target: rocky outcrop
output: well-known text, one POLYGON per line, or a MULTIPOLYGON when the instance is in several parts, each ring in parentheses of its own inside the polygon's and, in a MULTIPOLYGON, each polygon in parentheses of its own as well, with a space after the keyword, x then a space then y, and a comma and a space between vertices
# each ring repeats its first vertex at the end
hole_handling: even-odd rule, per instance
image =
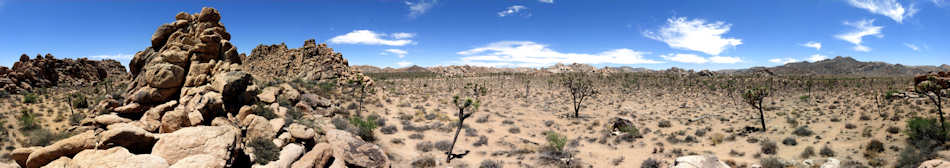
POLYGON ((303 47, 292 49, 288 49, 286 44, 264 45, 258 45, 244 60, 244 66, 247 71, 262 79, 281 79, 287 81, 298 79, 311 81, 318 80, 333 80, 338 83, 344 83, 354 80, 361 80, 370 83, 371 79, 363 75, 348 65, 348 61, 343 57, 341 53, 335 52, 325 44, 317 44, 313 38, 304 42, 303 47))
POLYGON ((157 141, 152 149, 152 154, 166 159, 169 164, 175 164, 179 161, 193 155, 205 154, 213 156, 216 158, 230 158, 232 150, 238 142, 240 134, 239 130, 232 128, 220 126, 200 126, 196 127, 188 127, 169 134, 164 135, 157 141))
POLYGON ((147 154, 141 154, 137 155, 130 153, 127 149, 120 147, 114 147, 106 150, 86 150, 79 153, 69 161, 66 167, 106 167, 117 168, 121 167, 126 168, 165 168, 169 165, 164 158, 147 154))
POLYGON ((391 163, 383 150, 378 145, 366 142, 356 136, 344 131, 338 130, 329 130, 326 134, 330 145, 336 159, 341 159, 348 164, 370 168, 376 168, 389 167, 391 163))
POLYGON ((108 79, 117 80, 127 79, 128 75, 124 67, 118 61, 112 60, 107 60, 97 61, 84 58, 74 59, 58 59, 49 53, 44 56, 38 55, 32 59, 27 55, 23 54, 12 68, 0 67, 0 90, 17 93, 31 90, 34 88, 41 88, 57 86, 91 86, 108 79))

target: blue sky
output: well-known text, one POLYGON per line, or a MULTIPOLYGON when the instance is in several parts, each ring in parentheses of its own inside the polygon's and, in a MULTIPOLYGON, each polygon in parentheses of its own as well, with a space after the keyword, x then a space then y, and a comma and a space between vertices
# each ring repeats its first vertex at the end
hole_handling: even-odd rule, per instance
POLYGON ((695 0, 634 1, 616 0, 584 1, 576 0, 411 0, 407 1, 387 0, 263 1, 42 1, 0 0, 0 57, 0 65, 11 66, 23 52, 29 55, 51 53, 61 58, 115 58, 125 62, 135 53, 150 45, 149 38, 159 25, 174 21, 174 15, 181 11, 196 13, 204 6, 215 7, 222 13, 222 21, 232 35, 232 41, 242 53, 248 53, 259 44, 285 43, 292 48, 300 47, 304 40, 312 38, 328 44, 347 58, 351 65, 368 65, 398 67, 414 64, 426 66, 468 64, 510 67, 517 66, 535 67, 561 63, 579 62, 603 66, 627 66, 660 69, 675 67, 698 69, 726 69, 779 65, 786 62, 812 61, 839 56, 851 56, 863 61, 880 61, 910 65, 937 65, 950 63, 950 49, 943 47, 950 43, 950 2, 943 0, 900 1, 896 0, 731 0, 721 1, 695 0))

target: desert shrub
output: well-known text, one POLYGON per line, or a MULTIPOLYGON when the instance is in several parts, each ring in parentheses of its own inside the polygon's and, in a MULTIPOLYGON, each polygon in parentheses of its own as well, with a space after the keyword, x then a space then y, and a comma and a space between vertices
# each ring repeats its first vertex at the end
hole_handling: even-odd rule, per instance
POLYGON ((387 135, 396 133, 397 131, 398 133, 398 129, 394 126, 390 125, 391 126, 387 126, 380 128, 380 130, 383 134, 387 134, 387 135))
POLYGON ((797 141, 796 139, 791 137, 789 137, 785 138, 782 142, 782 144, 789 146, 793 146, 797 145, 797 141))
POLYGON ((882 142, 875 139, 872 139, 867 145, 865 149, 867 152, 874 153, 879 153, 884 151, 885 149, 884 145, 882 142))
POLYGON ((426 156, 422 158, 416 160, 411 163, 412 167, 419 168, 427 168, 436 167, 436 162, 434 158, 430 156, 426 156))
POLYGON ((846 129, 855 129, 856 127, 857 126, 851 123, 846 123, 845 126, 846 129))
POLYGON ((69 121, 70 125, 78 125, 80 124, 82 120, 86 118, 86 115, 83 113, 75 113, 71 115, 70 114, 69 121))
POLYGON ((271 141, 264 138, 254 138, 248 145, 248 147, 253 148, 253 152, 255 157, 255 161, 262 164, 266 164, 271 161, 277 160, 279 155, 280 149, 271 141))
POLYGON ((376 138, 374 134, 373 135, 373 130, 377 128, 376 122, 374 122, 378 119, 372 116, 369 116, 364 119, 358 116, 354 116, 350 118, 349 123, 356 128, 356 132, 355 133, 363 139, 363 140, 372 142, 376 140, 376 138))
POLYGON ((520 129, 517 127, 511 127, 513 128, 509 128, 508 132, 512 134, 518 134, 520 133, 520 129))
POLYGON ((705 135, 707 131, 705 130, 707 129, 699 129, 695 131, 694 134, 695 136, 700 137, 706 136, 705 135))
POLYGON ((765 140, 760 143, 761 147, 761 153, 766 154, 776 154, 778 149, 778 147, 776 143, 769 140, 765 140))
POLYGON ((895 134, 899 133, 900 129, 899 128, 894 126, 891 126, 886 129, 886 130, 888 133, 895 134))
POLYGON ((70 103, 73 107, 78 108, 88 108, 89 106, 89 102, 88 104, 87 97, 83 94, 79 93, 75 93, 70 95, 71 98, 70 103))
POLYGON ((566 136, 560 135, 557 133, 553 131, 546 131, 545 134, 547 135, 546 138, 547 141, 549 146, 550 147, 558 151, 563 151, 563 147, 564 147, 567 141, 567 140, 566 136))
POLYGON ((799 125, 798 121, 795 118, 791 117, 786 117, 786 122, 793 127, 798 127, 799 125))
POLYGON ((806 159, 804 158, 809 158, 815 155, 815 149, 811 146, 807 146, 800 155, 801 158, 806 159))
POLYGON ((844 168, 868 168, 868 167, 864 165, 860 162, 853 160, 848 160, 846 161, 842 161, 841 167, 844 168))
POLYGON ((479 136, 479 139, 472 145, 476 147, 477 147, 485 145, 487 145, 488 141, 488 138, 486 136, 482 135, 483 136, 479 136))
POLYGON ((620 128, 620 131, 625 133, 634 137, 640 137, 641 135, 639 130, 636 126, 632 125, 628 125, 630 126, 625 126, 620 128))
POLYGON ((503 168, 501 161, 489 160, 484 160, 480 163, 479 168, 503 168))
POLYGON ((435 148, 441 151, 446 151, 447 153, 450 147, 451 149, 452 142, 448 140, 440 140, 442 141, 437 141, 434 145, 435 148))
POLYGON ((723 134, 719 133, 712 133, 709 138, 712 143, 712 145, 716 145, 722 143, 722 140, 723 142, 725 136, 723 134))
POLYGON ((896 98, 896 95, 900 92, 896 90, 888 90, 885 94, 885 99, 891 99, 896 98))
POLYGON ((796 128, 795 132, 794 130, 793 133, 794 135, 801 136, 811 136, 813 133, 813 131, 812 131, 806 127, 805 126, 801 126, 801 127, 796 128))
POLYGON ((909 143, 915 144, 919 141, 926 141, 931 140, 935 141, 942 142, 947 139, 948 135, 948 131, 941 128, 938 121, 936 119, 914 118, 907 121, 907 129, 905 130, 908 137, 909 143))
POLYGON ((256 104, 253 110, 256 115, 263 117, 269 120, 276 118, 278 118, 277 114, 275 113, 274 113, 273 109, 266 105, 262 104, 256 104))
POLYGON ((647 160, 644 160, 644 162, 642 162, 640 167, 643 168, 660 168, 661 166, 660 162, 652 158, 648 158, 647 160))
POLYGON ((20 129, 23 130, 31 130, 39 128, 39 125, 36 120, 36 116, 32 111, 27 109, 24 109, 20 111, 20 116, 18 117, 18 121, 20 125, 20 129))
POLYGON ((38 103, 39 99, 39 97, 37 94, 33 93, 27 93, 23 95, 22 102, 25 104, 31 104, 38 103))
POLYGON ((67 133, 54 133, 47 129, 43 128, 38 128, 30 130, 23 132, 29 137, 27 142, 29 146, 47 146, 57 141, 71 136, 71 134, 67 133))
POLYGON ((415 147, 417 151, 427 152, 431 151, 433 147, 433 144, 429 141, 423 141, 418 143, 417 143, 415 147))
POLYGON ((819 152, 819 154, 823 157, 834 157, 835 155, 835 151, 829 147, 827 146, 823 146, 819 152))
POLYGON ((419 133, 416 133, 409 135, 409 138, 412 139, 422 139, 425 137, 421 134, 419 133))
POLYGON ((783 168, 787 166, 782 162, 782 161, 775 157, 768 157, 766 158, 760 159, 760 164, 762 168, 783 168))
POLYGON ((917 149, 914 145, 908 144, 900 153, 896 165, 901 168, 916 168, 923 162, 934 158, 932 151, 927 151, 933 149, 917 149))
POLYGON ((663 120, 658 122, 658 127, 663 128, 667 128, 671 127, 671 122, 667 120, 663 120))
POLYGON ((8 98, 10 97, 10 93, 4 90, 0 90, 0 99, 8 98))

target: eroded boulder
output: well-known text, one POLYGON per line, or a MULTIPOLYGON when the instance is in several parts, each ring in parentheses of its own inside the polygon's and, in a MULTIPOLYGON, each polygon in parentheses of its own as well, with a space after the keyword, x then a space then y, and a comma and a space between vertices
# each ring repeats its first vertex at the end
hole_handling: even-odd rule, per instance
POLYGON ((160 139, 157 141, 152 149, 152 154, 166 159, 169 164, 174 164, 183 159, 189 156, 201 154, 205 154, 213 156, 216 158, 228 158, 231 154, 232 150, 237 142, 240 132, 232 127, 220 126, 197 126, 183 128, 172 133, 162 135, 160 139))
POLYGON ((353 135, 345 131, 332 129, 326 132, 327 139, 333 150, 336 159, 343 159, 346 163, 358 166, 375 168, 380 167, 389 167, 391 163, 383 150, 377 144, 368 143, 353 135))

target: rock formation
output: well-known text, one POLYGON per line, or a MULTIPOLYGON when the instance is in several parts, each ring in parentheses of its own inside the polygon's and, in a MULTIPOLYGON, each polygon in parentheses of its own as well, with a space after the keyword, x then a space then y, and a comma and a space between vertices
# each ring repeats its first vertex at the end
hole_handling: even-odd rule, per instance
POLYGON ((33 60, 24 53, 11 69, 4 67, 0 67, 0 90, 16 93, 32 90, 34 88, 41 88, 57 86, 90 86, 110 78, 114 80, 120 80, 128 77, 125 67, 115 60, 107 60, 97 61, 84 58, 76 59, 58 59, 49 53, 44 56, 37 55, 33 60))
POLYGON ((287 81, 296 79, 309 80, 335 80, 340 83, 356 80, 371 81, 368 77, 364 76, 353 68, 349 67, 347 59, 343 58, 341 53, 335 52, 325 44, 317 44, 313 38, 305 41, 303 47, 292 49, 288 49, 286 44, 264 45, 259 45, 252 50, 251 54, 244 58, 244 66, 247 71, 262 79, 279 79, 287 81))

